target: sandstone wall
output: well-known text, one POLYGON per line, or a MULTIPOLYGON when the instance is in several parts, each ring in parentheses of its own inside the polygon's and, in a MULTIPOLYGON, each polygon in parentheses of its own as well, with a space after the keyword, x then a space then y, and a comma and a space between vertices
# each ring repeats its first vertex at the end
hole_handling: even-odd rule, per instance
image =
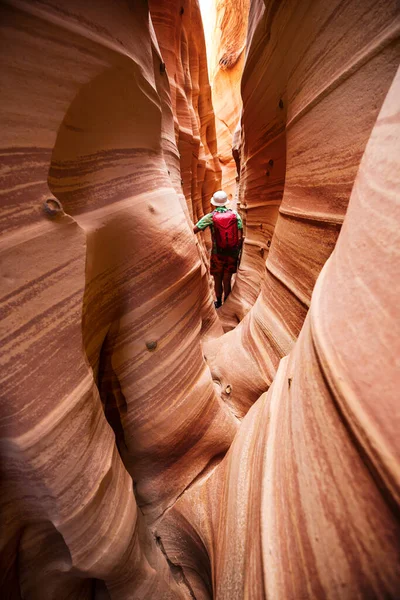
MULTIPOLYGON (((251 2, 242 88, 243 116, 234 141, 241 177, 238 193, 246 223, 246 248, 232 297, 220 312, 225 329, 237 328, 223 335, 212 301, 207 270, 209 237, 193 239, 192 222, 208 210, 209 197, 222 181, 198 1, 77 2, 8 0, 0 5, 1 66, 1 222, 0 433, 1 473, 0 588, 6 600, 199 599, 397 598, 399 586, 399 457, 397 392, 399 385, 399 149, 400 143, 399 74, 387 95, 399 62, 399 12, 394 2, 251 2)), ((236 28, 224 38, 236 45, 244 32, 235 14, 236 28)))
POLYGON ((191 218, 196 221, 208 210, 210 197, 220 185, 221 171, 217 157, 217 148, 214 113, 211 101, 211 91, 208 79, 206 50, 199 7, 197 2, 187 0, 177 3, 173 1, 150 0, 149 5, 153 24, 161 52, 165 62, 170 86, 171 102, 175 125, 176 142, 180 155, 180 175, 181 183, 189 208, 191 218))
MULTIPOLYGON (((200 346, 201 334, 218 327, 205 273, 189 224, 188 211, 181 189, 181 169, 190 210, 199 211, 204 187, 208 195, 217 181, 211 148, 215 141, 205 62, 204 43, 184 49, 165 70, 146 2, 114 3, 104 2, 11 2, 2 4, 2 216, 1 443, 2 465, 1 528, 1 588, 8 598, 91 598, 103 580, 112 598, 186 598, 188 588, 174 578, 147 525, 141 524, 144 512, 149 523, 163 512, 191 482, 229 448, 238 424, 217 395, 200 346), (187 79, 171 89, 169 82, 173 70, 187 79)), ((192 19, 200 19, 196 1, 184 4, 192 19)))
POLYGON ((399 63, 399 18, 397 2, 335 1, 328 6, 322 1, 273 3, 253 0, 250 12, 246 62, 242 82, 243 97, 240 204, 246 224, 244 253, 233 292, 220 312, 226 330, 241 322, 237 328, 206 350, 215 378, 221 381, 223 390, 229 382, 234 392, 227 399, 242 416, 251 404, 272 382, 280 359, 290 351, 304 322, 317 276, 334 248, 341 227, 360 160, 379 110, 399 63), (233 374, 229 365, 236 365, 233 374))
POLYGON ((335 598, 397 598, 400 582, 398 567, 400 557, 399 486, 400 447, 398 434, 399 334, 398 283, 400 279, 399 247, 400 191, 400 75, 399 71, 370 137, 356 180, 344 224, 334 251, 317 280, 309 312, 293 350, 281 362, 270 392, 262 395, 247 413, 229 452, 206 483, 196 485, 176 503, 160 525, 166 552, 178 558, 199 598, 229 599, 234 598, 262 599, 335 598))
POLYGON ((245 59, 245 53, 247 30, 247 17, 249 10, 249 0, 216 0, 212 37, 209 43, 210 62, 210 78, 212 86, 212 101, 216 119, 216 128, 218 143, 218 155, 222 170, 222 186, 232 200, 233 207, 236 203, 236 180, 238 173, 232 151, 233 136, 240 119, 242 104, 240 89, 241 80, 245 59))
MULTIPOLYGON (((213 193, 221 187, 221 168, 217 152, 216 128, 211 95, 211 90, 208 78, 206 50, 200 11, 197 1, 185 0, 178 4, 173 0, 150 0, 149 5, 152 19, 170 86, 170 93, 166 98, 163 116, 166 112, 173 117, 176 145, 171 142, 171 124, 168 118, 169 132, 163 136, 164 148, 164 156, 172 155, 173 160, 169 164, 171 179, 180 198, 187 201, 189 223, 197 221, 210 210, 210 199, 213 193), (179 164, 176 160, 176 147, 178 148, 179 164)), ((202 272, 202 282, 203 292, 200 297, 203 305, 201 310, 202 324, 202 334, 211 336, 220 335, 221 327, 212 308, 210 293, 207 289, 212 287, 207 271, 209 260, 208 252, 211 247, 210 231, 207 231, 196 239, 203 263, 202 272)))

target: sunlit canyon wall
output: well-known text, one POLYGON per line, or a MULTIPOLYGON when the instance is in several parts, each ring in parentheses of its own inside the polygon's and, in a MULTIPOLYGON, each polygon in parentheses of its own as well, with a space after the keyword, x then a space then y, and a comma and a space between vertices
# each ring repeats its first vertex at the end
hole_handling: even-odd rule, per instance
POLYGON ((247 30, 247 18, 249 10, 249 0, 216 0, 212 11, 209 6, 210 2, 206 3, 206 10, 210 15, 206 14, 205 24, 207 48, 209 55, 209 67, 212 90, 212 101, 216 119, 216 128, 218 143, 218 158, 222 173, 222 186, 231 201, 231 206, 237 206, 237 190, 238 166, 240 142, 240 120, 242 105, 240 89, 241 80, 245 59, 245 54, 247 30))

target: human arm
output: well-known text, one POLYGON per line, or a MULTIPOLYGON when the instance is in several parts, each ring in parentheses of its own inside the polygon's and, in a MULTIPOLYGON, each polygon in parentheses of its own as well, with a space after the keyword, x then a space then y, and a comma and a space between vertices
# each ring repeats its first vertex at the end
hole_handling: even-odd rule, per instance
POLYGON ((196 224, 193 228, 193 232, 196 234, 201 231, 202 231, 212 224, 212 213, 209 213, 201 218, 196 224))
POLYGON ((242 248, 243 243, 244 239, 243 230, 243 223, 241 218, 238 212, 235 211, 236 217, 237 217, 238 233, 238 237, 239 247, 242 248))

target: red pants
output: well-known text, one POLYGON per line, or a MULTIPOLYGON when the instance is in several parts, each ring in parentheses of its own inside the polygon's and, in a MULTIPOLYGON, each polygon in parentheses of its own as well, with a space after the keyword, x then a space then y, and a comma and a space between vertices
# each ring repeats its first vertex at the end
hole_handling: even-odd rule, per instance
POLYGON ((229 255, 211 254, 210 269, 211 275, 219 275, 223 276, 224 274, 228 273, 232 274, 237 272, 238 257, 229 255))

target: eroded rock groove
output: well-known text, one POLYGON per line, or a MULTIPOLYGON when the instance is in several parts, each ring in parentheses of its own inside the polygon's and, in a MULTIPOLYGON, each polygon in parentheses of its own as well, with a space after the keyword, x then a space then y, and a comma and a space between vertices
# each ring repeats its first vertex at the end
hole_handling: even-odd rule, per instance
POLYGON ((271 0, 214 0, 202 14, 197 0, 110 1, 6 0, 0 5, 1 65, 0 364, 0 440, 1 474, 0 590, 7 600, 86 600, 171 599, 222 600, 398 598, 400 534, 399 347, 400 226, 400 15, 396 0, 275 1, 271 0), (192 225, 209 210, 210 196, 223 186, 246 224, 244 252, 231 296, 216 313, 209 273, 210 233, 193 238, 192 225))

